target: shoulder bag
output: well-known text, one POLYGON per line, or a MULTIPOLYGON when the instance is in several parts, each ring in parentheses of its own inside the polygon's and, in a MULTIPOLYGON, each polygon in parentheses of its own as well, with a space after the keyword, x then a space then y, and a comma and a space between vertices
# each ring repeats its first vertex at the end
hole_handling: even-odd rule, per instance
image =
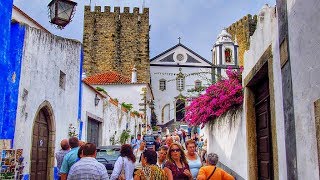
POLYGON ((126 179, 125 176, 124 161, 124 159, 122 156, 122 166, 120 174, 118 178, 118 180, 125 180, 126 179))
POLYGON ((216 166, 213 171, 207 179, 208 180, 209 180, 214 173, 216 169, 216 166))

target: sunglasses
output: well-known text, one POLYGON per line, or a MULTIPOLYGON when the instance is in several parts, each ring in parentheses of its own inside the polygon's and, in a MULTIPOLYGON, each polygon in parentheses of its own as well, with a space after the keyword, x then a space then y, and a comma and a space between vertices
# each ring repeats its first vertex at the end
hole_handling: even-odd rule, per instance
POLYGON ((170 152, 180 152, 182 150, 178 149, 171 149, 170 152))

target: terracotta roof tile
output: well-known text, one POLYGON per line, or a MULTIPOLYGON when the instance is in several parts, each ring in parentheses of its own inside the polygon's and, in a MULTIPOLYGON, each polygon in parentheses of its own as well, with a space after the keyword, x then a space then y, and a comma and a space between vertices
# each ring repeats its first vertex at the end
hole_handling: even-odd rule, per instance
POLYGON ((87 77, 83 80, 85 82, 89 84, 102 84, 126 84, 131 83, 131 79, 126 77, 122 75, 112 71, 108 71, 108 72, 101 73, 87 77))

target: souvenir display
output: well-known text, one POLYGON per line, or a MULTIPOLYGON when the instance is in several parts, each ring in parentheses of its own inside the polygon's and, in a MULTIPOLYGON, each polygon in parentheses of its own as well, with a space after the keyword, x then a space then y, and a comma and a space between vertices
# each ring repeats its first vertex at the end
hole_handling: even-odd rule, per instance
POLYGON ((0 179, 7 180, 11 179, 15 179, 16 165, 16 150, 12 149, 4 149, 6 150, 2 150, 1 155, 1 164, 0 179))

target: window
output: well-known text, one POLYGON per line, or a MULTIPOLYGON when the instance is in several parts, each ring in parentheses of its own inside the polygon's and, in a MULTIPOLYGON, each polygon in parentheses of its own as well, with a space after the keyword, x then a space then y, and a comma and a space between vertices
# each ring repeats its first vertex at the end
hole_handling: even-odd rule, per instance
POLYGON ((202 83, 200 80, 196 80, 198 81, 195 81, 195 89, 197 89, 201 87, 202 83))
POLYGON ((231 63, 232 57, 232 53, 230 48, 226 48, 225 51, 225 62, 227 63, 231 63))
POLYGON ((161 79, 160 81, 159 79, 159 90, 163 91, 166 90, 166 80, 165 79, 161 79))
POLYGON ((177 80, 177 90, 181 91, 184 90, 184 78, 182 77, 178 77, 177 80))
POLYGON ((65 89, 66 79, 66 74, 64 72, 60 71, 59 86, 60 88, 65 89))

